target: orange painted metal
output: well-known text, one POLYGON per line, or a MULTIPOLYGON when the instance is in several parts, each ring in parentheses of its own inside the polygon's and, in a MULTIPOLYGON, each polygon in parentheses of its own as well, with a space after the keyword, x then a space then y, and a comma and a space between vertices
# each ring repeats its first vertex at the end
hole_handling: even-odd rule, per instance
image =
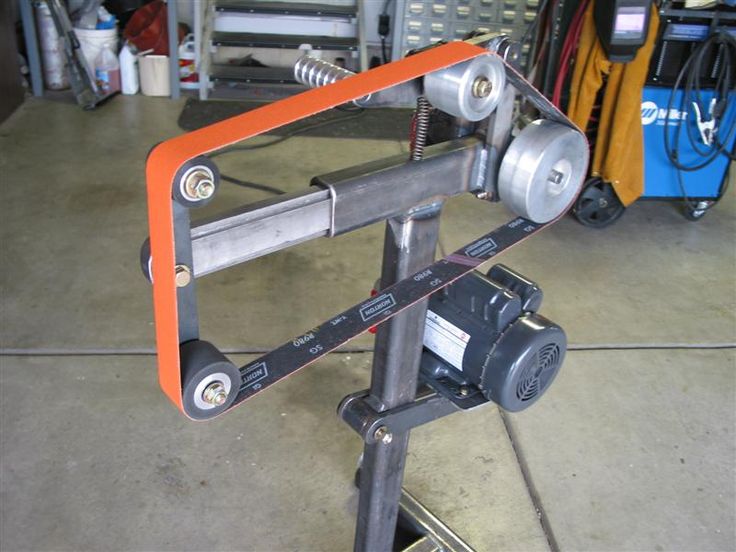
POLYGON ((146 166, 149 222, 152 263, 153 288, 159 380, 162 391, 182 410, 182 384, 180 370, 176 289, 174 278, 175 262, 172 199, 172 184, 177 171, 183 164, 191 159, 376 92, 487 53, 485 49, 462 42, 455 42, 431 49, 343 80, 323 88, 317 88, 166 141, 156 146, 149 155, 146 166))

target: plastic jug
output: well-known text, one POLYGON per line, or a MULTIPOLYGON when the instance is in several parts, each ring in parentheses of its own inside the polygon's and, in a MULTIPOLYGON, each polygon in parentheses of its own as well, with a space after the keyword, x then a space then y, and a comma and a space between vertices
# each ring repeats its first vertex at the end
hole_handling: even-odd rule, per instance
POLYGON ((127 95, 136 94, 139 88, 138 61, 137 57, 133 52, 130 44, 126 42, 121 50, 118 59, 119 61, 122 93, 127 95))
POLYGON ((95 77, 98 88, 102 94, 108 94, 120 91, 120 67, 117 56, 113 52, 109 44, 105 44, 99 54, 95 62, 95 77))

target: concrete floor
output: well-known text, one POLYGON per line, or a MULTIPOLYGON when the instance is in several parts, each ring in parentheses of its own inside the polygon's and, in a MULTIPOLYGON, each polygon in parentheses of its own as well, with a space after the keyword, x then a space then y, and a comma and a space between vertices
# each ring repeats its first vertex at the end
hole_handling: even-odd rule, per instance
MULTIPOLYGON (((146 153, 153 144, 179 132, 175 122, 183 103, 139 97, 119 97, 91 114, 64 102, 30 99, 0 128, 0 162, 3 199, 0 211, 0 550, 349 550, 358 498, 351 482, 361 444, 356 436, 335 418, 334 409, 344 394, 367 387, 371 353, 335 353, 218 420, 197 425, 184 419, 159 391, 156 381, 150 291, 138 268, 138 249, 147 232, 143 170, 146 153)), ((568 218, 504 257, 503 261, 538 281, 545 291, 544 314, 565 328, 573 347, 553 388, 536 406, 520 414, 502 414, 494 407, 447 418, 413 432, 405 486, 478 550, 736 550, 736 249, 736 197, 732 188, 725 200, 697 224, 686 221, 670 203, 635 203, 617 224, 603 231, 588 230, 568 218)), ((314 242, 200 280, 202 333, 223 348, 245 351, 276 345, 364 297, 379 273, 382 227, 378 225, 333 240, 314 242)), ((305 186, 310 176, 403 150, 397 142, 299 137, 276 147, 220 158, 223 172, 293 190, 305 186)), ((465 198, 450 201, 443 219, 442 243, 448 251, 509 218, 503 207, 465 198)), ((219 206, 263 198, 262 194, 223 186, 219 206)), ((370 348, 371 338, 359 337, 350 347, 370 348)))

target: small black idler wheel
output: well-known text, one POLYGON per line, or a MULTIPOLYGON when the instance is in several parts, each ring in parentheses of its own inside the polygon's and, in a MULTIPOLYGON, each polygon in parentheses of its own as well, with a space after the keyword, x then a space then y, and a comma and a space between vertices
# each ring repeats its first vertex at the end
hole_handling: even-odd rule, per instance
POLYGON ((181 345, 180 350, 183 380, 183 407, 186 415, 195 420, 205 420, 216 416, 225 411, 234 401, 239 391, 241 378, 240 372, 215 346, 208 342, 199 340, 194 340, 181 345))
POLYGON ((212 201, 219 186, 220 176, 218 168, 213 161, 206 157, 200 156, 185 163, 176 173, 172 186, 172 195, 175 201, 184 206, 190 208, 203 207, 212 201))

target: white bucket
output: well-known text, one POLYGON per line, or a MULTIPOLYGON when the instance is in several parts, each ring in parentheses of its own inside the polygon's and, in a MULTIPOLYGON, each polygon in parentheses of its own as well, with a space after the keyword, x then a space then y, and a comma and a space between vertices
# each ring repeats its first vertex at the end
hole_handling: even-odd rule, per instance
POLYGON ((94 71, 96 60, 104 45, 108 44, 113 52, 117 55, 118 47, 117 28, 109 29, 87 29, 75 28, 74 31, 79 41, 81 49, 90 68, 94 71))
POLYGON ((151 96, 170 96, 169 63, 169 57, 162 55, 144 55, 138 57, 139 74, 141 90, 144 95, 151 96))

